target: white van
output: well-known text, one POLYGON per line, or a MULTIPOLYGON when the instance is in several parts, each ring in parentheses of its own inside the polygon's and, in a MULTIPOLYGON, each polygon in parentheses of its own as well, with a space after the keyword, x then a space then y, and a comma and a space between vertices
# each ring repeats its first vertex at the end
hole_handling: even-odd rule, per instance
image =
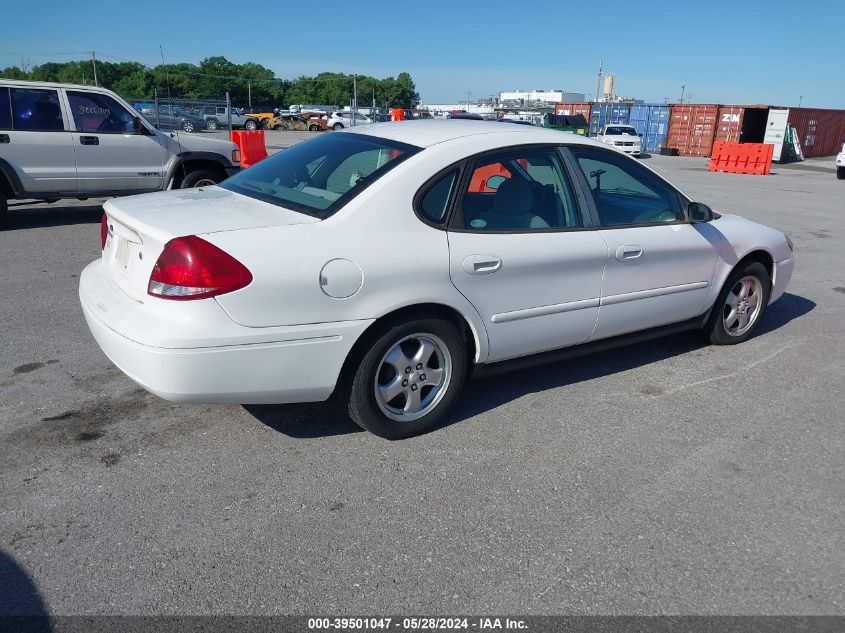
POLYGON ((6 224, 8 199, 35 199, 54 201, 63 198, 82 198, 130 195, 174 188, 185 188, 216 184, 240 170, 240 155, 237 145, 228 141, 180 132, 162 132, 120 97, 106 89, 85 86, 0 79, 0 229, 6 224))

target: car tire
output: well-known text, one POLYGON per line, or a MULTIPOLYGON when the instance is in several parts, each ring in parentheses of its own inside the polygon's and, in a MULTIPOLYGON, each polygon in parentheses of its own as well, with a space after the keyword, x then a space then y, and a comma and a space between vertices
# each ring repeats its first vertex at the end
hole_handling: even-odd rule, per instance
POLYGON ((245 122, 244 127, 246 130, 251 131, 258 129, 258 122, 254 120, 249 120, 245 122))
POLYGON ((731 345, 743 342, 749 338, 760 323, 767 307, 771 291, 771 277, 765 266, 761 262, 752 261, 740 265, 732 271, 719 294, 703 331, 704 336, 711 344, 722 345, 731 345))
POLYGON ((206 129, 213 132, 218 130, 220 126, 219 122, 215 119, 206 119, 206 129))
POLYGON ((220 183, 223 179, 220 174, 212 170, 199 169, 189 172, 182 181, 180 188, 185 189, 215 185, 220 183))
POLYGON ((845 167, 838 167, 837 170, 837 178, 841 180, 845 180, 845 167))
POLYGON ((452 322, 439 318, 432 317, 394 323, 385 326, 360 359, 349 386, 348 411, 353 421, 361 427, 383 438, 393 440, 407 438, 432 429, 442 420, 460 394, 466 377, 468 358, 466 341, 460 330, 452 322))
POLYGON ((335 123, 332 127, 332 128, 334 131, 338 131, 344 129, 344 125, 340 123, 335 123))
POLYGON ((8 203, 6 198, 4 194, 0 191, 0 230, 5 230, 8 226, 8 203))
POLYGON ((195 129, 195 125, 190 121, 184 121, 181 126, 182 130, 188 133, 192 133, 195 129))
POLYGON ((314 132, 315 132, 319 130, 319 126, 315 125, 311 125, 310 127, 309 125, 309 131, 314 132))

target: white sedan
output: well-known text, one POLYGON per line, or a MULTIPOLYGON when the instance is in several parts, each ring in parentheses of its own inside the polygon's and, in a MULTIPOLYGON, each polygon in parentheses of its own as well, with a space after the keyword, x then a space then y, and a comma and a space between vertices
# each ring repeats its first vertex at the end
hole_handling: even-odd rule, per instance
POLYGON ((610 145, 623 152, 635 156, 640 156, 642 152, 642 141, 636 129, 632 125, 612 124, 603 127, 599 132, 597 140, 608 145, 610 145))
POLYGON ((471 372, 567 356, 671 332, 698 328, 714 344, 741 343, 751 335, 769 305, 782 295, 793 271, 792 243, 779 231, 733 215, 721 215, 688 198, 660 176, 633 159, 592 140, 547 129, 472 121, 410 121, 373 125, 319 137, 287 149, 216 186, 109 200, 102 224, 102 257, 85 268, 80 279, 80 299, 89 327, 105 354, 136 383, 167 400, 186 402, 277 403, 326 400, 333 392, 347 401, 351 417, 364 428, 387 438, 403 438, 431 428, 444 418, 471 372))

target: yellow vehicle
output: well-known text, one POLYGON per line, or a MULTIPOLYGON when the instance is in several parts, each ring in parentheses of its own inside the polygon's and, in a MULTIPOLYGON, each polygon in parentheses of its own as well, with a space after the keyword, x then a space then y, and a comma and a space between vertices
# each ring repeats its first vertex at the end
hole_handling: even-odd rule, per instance
POLYGON ((248 116, 254 118, 258 120, 260 126, 264 129, 271 129, 270 125, 272 121, 277 115, 275 112, 262 112, 258 113, 248 113, 248 116))

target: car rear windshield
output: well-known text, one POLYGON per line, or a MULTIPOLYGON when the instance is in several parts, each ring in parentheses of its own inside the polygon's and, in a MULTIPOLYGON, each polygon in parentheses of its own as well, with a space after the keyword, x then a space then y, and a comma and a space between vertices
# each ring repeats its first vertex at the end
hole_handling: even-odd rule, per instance
POLYGON ((315 139, 297 144, 272 156, 226 180, 221 186, 237 193, 324 219, 333 214, 352 198, 399 163, 418 152, 421 148, 373 136, 332 132, 315 139))
POLYGON ((606 128, 605 135, 637 135, 636 129, 629 127, 615 126, 606 128))

